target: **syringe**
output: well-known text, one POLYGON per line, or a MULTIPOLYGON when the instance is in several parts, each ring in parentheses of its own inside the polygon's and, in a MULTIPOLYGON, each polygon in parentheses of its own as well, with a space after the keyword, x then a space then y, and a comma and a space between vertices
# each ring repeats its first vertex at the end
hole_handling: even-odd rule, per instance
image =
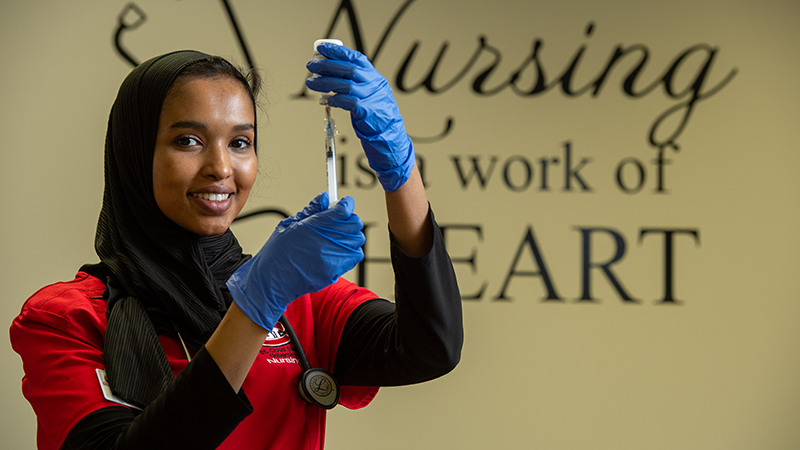
MULTIPOLYGON (((337 184, 336 156, 335 151, 335 137, 337 134, 335 123, 331 116, 331 108, 327 101, 332 92, 327 94, 322 94, 320 98, 319 103, 325 107, 325 151, 327 167, 327 181, 330 204, 332 206, 338 201, 337 184)), ((331 39, 322 39, 314 41, 314 59, 325 59, 317 50, 318 46, 325 43, 331 43, 337 45, 342 45, 341 40, 331 39)))

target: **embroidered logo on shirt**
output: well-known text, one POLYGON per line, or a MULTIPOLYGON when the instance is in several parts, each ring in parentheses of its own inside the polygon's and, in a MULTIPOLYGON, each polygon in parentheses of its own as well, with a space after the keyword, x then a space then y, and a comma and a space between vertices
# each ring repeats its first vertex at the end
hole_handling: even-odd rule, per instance
POLYGON ((278 322, 273 329, 268 335, 265 341, 262 345, 264 347, 276 347, 283 346, 289 343, 290 339, 282 323, 278 322))
POLYGON ((282 324, 278 322, 269 334, 264 342, 260 351, 260 355, 264 357, 266 362, 270 364, 300 364, 290 344, 290 339, 282 324))

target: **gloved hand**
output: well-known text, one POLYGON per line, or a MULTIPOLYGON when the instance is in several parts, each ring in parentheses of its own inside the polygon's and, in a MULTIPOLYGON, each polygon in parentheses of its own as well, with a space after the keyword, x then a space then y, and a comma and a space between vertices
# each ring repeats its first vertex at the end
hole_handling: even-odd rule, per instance
POLYGON ((320 92, 336 92, 328 100, 329 105, 350 111, 353 128, 361 141, 371 168, 377 173, 378 178, 386 192, 391 192, 403 185, 408 178, 415 164, 414 149, 411 140, 406 133, 403 121, 387 80, 374 68, 366 56, 357 51, 341 46, 326 43, 317 48, 318 52, 329 59, 314 59, 307 64, 308 70, 318 76, 307 79, 306 84, 310 89, 320 92))
POLYGON ((333 283, 342 275, 353 268, 363 259, 362 247, 365 241, 362 231, 363 223, 354 212, 354 201, 352 197, 344 197, 330 209, 327 192, 322 192, 299 213, 280 222, 268 240, 257 254, 233 273, 226 283, 233 299, 244 314, 263 328, 270 331, 291 302, 303 295, 316 292, 333 283))

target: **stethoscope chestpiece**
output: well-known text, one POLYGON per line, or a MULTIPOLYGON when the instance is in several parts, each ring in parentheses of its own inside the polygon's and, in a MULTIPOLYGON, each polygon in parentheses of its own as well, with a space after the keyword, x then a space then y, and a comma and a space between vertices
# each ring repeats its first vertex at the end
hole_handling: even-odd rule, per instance
POLYGON ((311 368, 309 362, 300 342, 286 316, 282 315, 279 320, 282 323, 297 357, 303 373, 300 381, 298 385, 298 392, 302 399, 311 404, 327 410, 332 409, 338 403, 340 396, 339 384, 331 373, 321 368, 311 368))
POLYGON ((302 398, 308 402, 326 410, 331 409, 337 405, 339 400, 340 394, 338 383, 332 374, 321 368, 313 368, 305 371, 298 386, 298 390, 302 398))

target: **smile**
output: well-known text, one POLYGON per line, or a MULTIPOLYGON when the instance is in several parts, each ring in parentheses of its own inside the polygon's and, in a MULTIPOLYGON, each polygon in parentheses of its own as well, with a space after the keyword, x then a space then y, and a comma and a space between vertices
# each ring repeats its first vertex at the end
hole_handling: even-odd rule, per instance
POLYGON ((192 193, 191 196, 205 200, 216 202, 227 200, 231 194, 226 194, 192 193))

